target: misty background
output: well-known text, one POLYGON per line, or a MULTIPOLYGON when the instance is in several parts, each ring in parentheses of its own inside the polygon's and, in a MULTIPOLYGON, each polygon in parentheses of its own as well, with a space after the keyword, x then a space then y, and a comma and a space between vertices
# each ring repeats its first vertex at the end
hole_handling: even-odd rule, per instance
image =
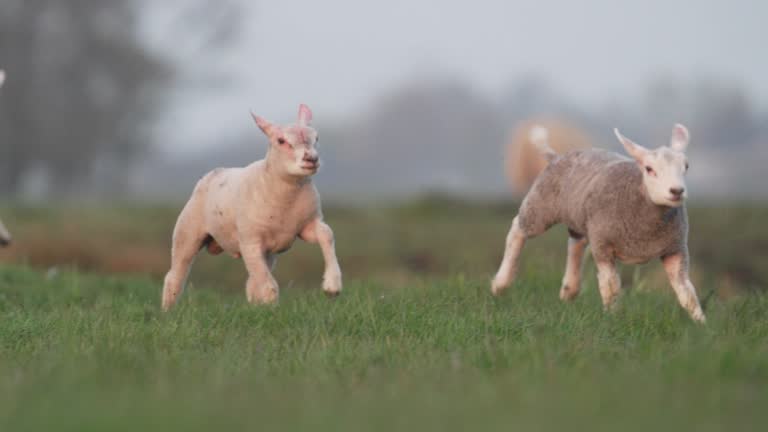
POLYGON ((674 122, 686 123, 692 133, 690 184, 693 200, 766 200, 764 167, 768 160, 768 58, 763 54, 768 3, 753 1, 527 1, 421 2, 298 1, 4 0, 0 5, 0 65, 9 75, 0 93, 0 197, 27 202, 78 200, 184 200, 200 176, 217 166, 243 166, 264 156, 267 142, 249 118, 249 109, 278 123, 293 122, 299 102, 312 106, 324 165, 316 180, 326 201, 373 202, 439 192, 464 198, 503 199, 511 196, 504 170, 503 154, 513 128, 529 119, 558 119, 583 129, 596 146, 620 151, 611 131, 616 126, 634 140, 649 147, 666 143, 674 122))

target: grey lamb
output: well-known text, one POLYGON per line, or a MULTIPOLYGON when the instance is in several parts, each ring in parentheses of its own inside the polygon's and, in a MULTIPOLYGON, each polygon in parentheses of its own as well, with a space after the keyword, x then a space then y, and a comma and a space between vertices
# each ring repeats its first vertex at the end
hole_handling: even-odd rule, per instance
POLYGON ((504 257, 491 286, 493 295, 497 295, 515 279, 520 252, 526 240, 541 234, 558 222, 566 225, 569 233, 567 262, 560 294, 562 300, 571 300, 579 294, 581 282, 581 265, 586 245, 590 245, 598 273, 599 289, 605 309, 613 309, 620 292, 620 280, 616 267, 617 261, 634 264, 642 263, 660 257, 679 302, 696 322, 705 322, 705 316, 700 306, 695 289, 689 278, 689 255, 687 246, 688 224, 684 202, 687 196, 684 177, 689 167, 684 152, 690 140, 688 130, 680 123, 674 127, 670 144, 651 150, 634 143, 615 130, 615 134, 632 159, 606 150, 579 150, 560 155, 555 154, 547 143, 547 130, 539 126, 531 131, 531 139, 550 162, 539 176, 525 198, 507 236, 504 257))

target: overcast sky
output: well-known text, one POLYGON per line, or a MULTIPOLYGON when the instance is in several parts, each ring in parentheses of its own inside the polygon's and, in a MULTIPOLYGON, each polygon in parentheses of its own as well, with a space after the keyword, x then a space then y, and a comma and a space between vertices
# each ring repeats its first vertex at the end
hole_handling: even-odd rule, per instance
POLYGON ((489 96, 500 93, 515 80, 533 75, 542 76, 560 92, 579 105, 592 106, 615 99, 638 96, 650 79, 663 75, 685 80, 714 78, 743 85, 763 108, 768 104, 768 58, 766 54, 768 1, 653 0, 635 1, 588 0, 572 1, 539 0, 535 1, 487 0, 463 1, 427 0, 390 0, 382 2, 351 0, 296 1, 251 1, 245 9, 243 39, 226 53, 200 53, 189 61, 190 70, 224 71, 232 77, 227 86, 206 88, 192 81, 181 86, 173 108, 160 130, 165 150, 192 152, 249 126, 248 109, 278 121, 290 121, 299 102, 309 103, 317 119, 337 120, 351 116, 386 91, 412 79, 436 77, 462 80, 489 96))

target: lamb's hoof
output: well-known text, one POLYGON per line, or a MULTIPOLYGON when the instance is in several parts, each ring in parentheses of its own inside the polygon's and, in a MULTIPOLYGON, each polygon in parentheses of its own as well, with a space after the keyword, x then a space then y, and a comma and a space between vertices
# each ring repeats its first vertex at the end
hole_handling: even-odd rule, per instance
POLYGON ((163 292, 162 305, 162 311, 164 312, 168 312, 173 306, 175 302, 176 296, 176 294, 168 293, 163 292))
POLYGON ((342 281, 341 272, 338 270, 325 273, 323 278, 322 289, 325 294, 328 298, 333 298, 338 297, 342 290, 342 281))
POLYGON ((619 303, 617 300, 609 303, 604 303, 603 308, 604 313, 609 314, 616 314, 619 309, 619 303))
POLYGON ((247 292, 247 299, 250 304, 257 305, 272 305, 277 304, 279 297, 278 290, 271 286, 265 286, 258 290, 259 291, 254 293, 250 292, 247 292))
POLYGON ((267 295, 257 296, 251 299, 249 299, 249 303, 256 305, 276 305, 278 302, 279 297, 278 297, 277 293, 271 293, 267 295))
POLYGON ((337 298, 341 293, 341 291, 339 290, 323 290, 324 293, 327 298, 332 299, 337 298))
POLYGON ((499 297, 503 292, 506 288, 506 284, 503 284, 494 279, 491 284, 491 294, 495 297, 499 297))
POLYGON ((572 290, 569 285, 563 285, 561 288, 559 296, 562 301, 568 302, 572 301, 578 296, 579 292, 578 290, 572 290))
POLYGON ((249 299, 249 303, 252 305, 257 306, 264 306, 277 305, 278 303, 278 299, 277 297, 271 298, 259 298, 249 299))
POLYGON ((702 310, 696 310, 698 311, 694 311, 691 315, 691 318, 698 324, 706 324, 706 318, 702 310))

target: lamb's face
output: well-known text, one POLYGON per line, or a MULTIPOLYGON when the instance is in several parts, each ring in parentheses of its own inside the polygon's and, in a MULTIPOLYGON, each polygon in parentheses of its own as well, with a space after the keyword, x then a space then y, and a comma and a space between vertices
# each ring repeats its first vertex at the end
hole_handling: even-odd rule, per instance
POLYGON ((669 146, 660 147, 654 150, 650 150, 635 143, 624 137, 616 130, 616 134, 629 154, 636 160, 638 167, 642 170, 643 182, 651 201, 658 205, 673 207, 681 207, 687 197, 685 178, 689 166, 684 152, 689 142, 689 135, 687 129, 683 126, 678 124, 674 128, 669 146))
POLYGON ((644 159, 642 168, 644 183, 651 199, 655 204, 677 207, 681 205, 687 196, 685 180, 685 175, 688 169, 687 157, 681 152, 675 151, 667 147, 662 147, 648 153, 644 159))
POLYGON ((313 175, 319 170, 320 164, 319 154, 317 149, 318 139, 318 132, 310 126, 312 114, 307 105, 301 105, 299 109, 298 124, 284 127, 272 124, 260 117, 254 115, 254 120, 269 139, 270 143, 269 157, 271 162, 276 164, 283 173, 296 177, 308 177, 313 175))
POLYGON ((318 137, 317 131, 310 127, 292 126, 281 131, 281 134, 270 139, 271 145, 277 156, 274 160, 278 160, 286 173, 295 176, 310 176, 315 174, 319 170, 320 164, 319 154, 317 149, 318 137))

